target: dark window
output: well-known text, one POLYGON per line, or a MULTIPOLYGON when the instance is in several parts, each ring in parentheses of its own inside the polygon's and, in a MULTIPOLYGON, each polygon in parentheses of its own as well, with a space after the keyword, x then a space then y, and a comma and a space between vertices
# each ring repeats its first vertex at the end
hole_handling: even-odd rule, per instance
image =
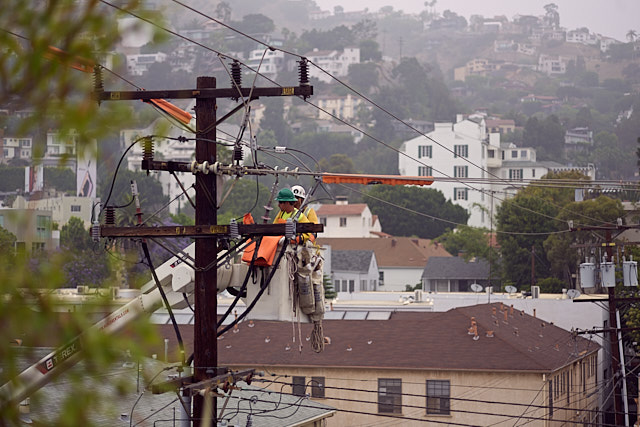
POLYGON ((549 391, 548 389, 549 407, 549 417, 551 418, 553 415, 553 384, 551 379, 549 380, 548 381, 548 385, 549 391))
POLYGON ((355 280, 349 280, 348 284, 349 288, 348 292, 349 291, 351 293, 355 292, 355 280))
POLYGON ((324 226, 326 227, 327 223, 327 218, 325 217, 321 217, 320 219, 320 223, 324 226))
POLYGON ((80 212, 81 210, 81 206, 79 205, 71 205, 71 212, 80 212))
POLYGON ((346 227, 347 225, 347 218, 345 217, 340 217, 340 227, 346 227))
POLYGON ((378 412, 383 413, 402 413, 402 383, 401 379, 386 379, 382 378, 378 380, 378 412))
POLYGON ((450 381, 446 380, 426 380, 427 395, 426 402, 427 410, 427 414, 431 414, 450 415, 450 381))
POLYGON ((303 376, 293 376, 292 379, 292 394, 298 396, 303 396, 306 394, 305 391, 305 377, 303 376))
POLYGON ((319 398, 324 398, 325 396, 325 377, 312 377, 312 397, 319 398))

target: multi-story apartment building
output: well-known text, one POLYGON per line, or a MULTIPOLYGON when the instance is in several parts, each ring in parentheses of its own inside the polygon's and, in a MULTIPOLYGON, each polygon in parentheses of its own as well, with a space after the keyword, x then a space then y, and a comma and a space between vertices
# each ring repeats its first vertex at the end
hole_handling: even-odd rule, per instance
POLYGON ((323 82, 328 83, 332 80, 331 76, 340 77, 346 76, 350 65, 360 63, 360 49, 356 47, 348 47, 343 50, 321 50, 315 49, 304 56, 318 66, 309 66, 309 76, 316 78, 323 82))
POLYGON ((399 174, 410 176, 433 176, 437 179, 429 188, 441 191, 447 199, 465 208, 471 214, 467 224, 473 226, 491 228, 491 214, 504 198, 513 194, 525 184, 525 180, 539 179, 550 171, 578 170, 594 180, 595 174, 594 166, 569 168, 552 161, 537 162, 535 148, 516 147, 513 143, 500 143, 500 134, 487 132, 485 119, 465 119, 459 114, 457 123, 436 123, 434 132, 404 142, 400 148, 399 163, 399 174), (473 180, 492 178, 492 183, 473 183, 473 180), (455 179, 439 182, 438 177, 455 179))

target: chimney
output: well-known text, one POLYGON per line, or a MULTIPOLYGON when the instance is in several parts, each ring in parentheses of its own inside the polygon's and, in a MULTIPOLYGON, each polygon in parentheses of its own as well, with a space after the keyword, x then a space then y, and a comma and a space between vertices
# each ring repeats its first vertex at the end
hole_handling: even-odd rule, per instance
POLYGON ((348 200, 347 196, 336 196, 336 205, 348 205, 348 200))

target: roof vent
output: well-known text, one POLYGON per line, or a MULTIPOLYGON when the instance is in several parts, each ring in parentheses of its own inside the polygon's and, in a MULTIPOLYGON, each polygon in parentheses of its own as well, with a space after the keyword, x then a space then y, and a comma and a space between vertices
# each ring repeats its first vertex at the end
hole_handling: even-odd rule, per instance
POLYGON ((348 200, 347 196, 336 196, 336 205, 346 205, 348 204, 348 200))

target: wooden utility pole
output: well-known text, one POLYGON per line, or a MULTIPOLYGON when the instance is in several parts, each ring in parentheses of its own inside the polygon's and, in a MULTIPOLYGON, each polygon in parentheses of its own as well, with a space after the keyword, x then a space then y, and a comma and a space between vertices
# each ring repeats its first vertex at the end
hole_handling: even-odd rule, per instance
MULTIPOLYGON (((204 269, 208 266, 215 265, 218 253, 218 239, 195 239, 195 310, 194 333, 194 381, 199 382, 217 375, 217 341, 216 337, 217 307, 217 268, 204 269)), ((207 162, 213 165, 216 161, 216 98, 197 98, 196 103, 196 161, 200 163, 207 162)), ((196 194, 195 225, 204 228, 203 226, 217 225, 217 200, 216 175, 199 173, 196 177, 196 194)), ((195 394, 193 400, 193 416, 194 426, 198 427, 202 418, 206 417, 216 423, 216 397, 212 398, 211 412, 205 415, 203 412, 205 408, 204 399, 200 394, 195 394)), ((216 79, 212 77, 197 77, 197 89, 216 88, 216 79)))

